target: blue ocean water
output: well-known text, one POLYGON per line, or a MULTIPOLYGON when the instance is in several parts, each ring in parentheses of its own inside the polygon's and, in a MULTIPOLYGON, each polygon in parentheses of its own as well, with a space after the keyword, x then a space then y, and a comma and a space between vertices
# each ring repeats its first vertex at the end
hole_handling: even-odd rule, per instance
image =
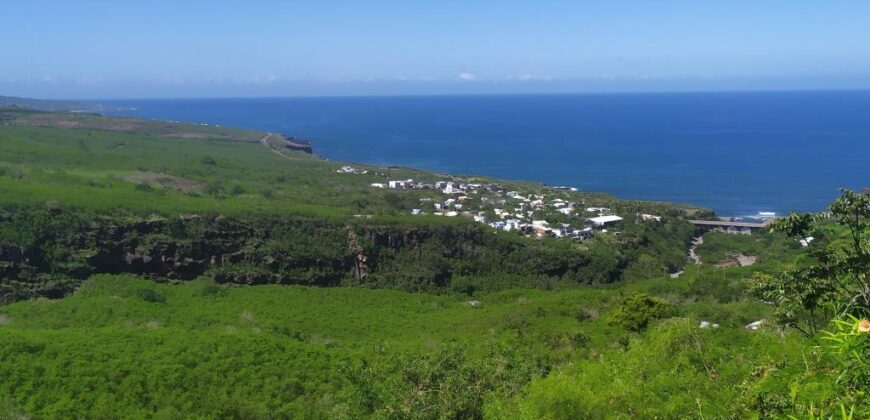
POLYGON ((278 132, 313 141, 315 153, 332 160, 417 167, 459 174, 480 174, 509 179, 522 179, 612 193, 616 197, 689 203, 713 209, 721 215, 753 215, 760 211, 821 211, 837 194, 840 187, 860 189, 870 186, 870 91, 839 91, 829 92, 682 93, 647 94, 297 98, 156 100, 128 100, 112 102, 136 109, 111 113, 241 127, 278 132))

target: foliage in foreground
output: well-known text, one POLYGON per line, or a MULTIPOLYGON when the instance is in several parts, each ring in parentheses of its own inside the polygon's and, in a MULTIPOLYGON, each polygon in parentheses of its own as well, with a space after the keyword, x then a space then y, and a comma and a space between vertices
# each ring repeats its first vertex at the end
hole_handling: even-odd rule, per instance
POLYGON ((775 222, 771 228, 797 238, 805 239, 826 229, 834 233, 834 238, 826 243, 818 244, 815 240, 809 247, 809 259, 772 275, 758 275, 750 284, 750 292, 760 299, 774 304, 778 321, 811 336, 833 318, 841 318, 851 315, 862 317, 870 317, 870 192, 858 193, 843 189, 843 194, 831 204, 829 213, 819 214, 795 214, 775 222))
POLYGON ((650 281, 615 287, 559 291, 517 290, 474 294, 484 305, 471 307, 467 297, 352 288, 318 288, 291 286, 230 287, 203 280, 168 286, 128 276, 99 276, 87 281, 75 295, 59 300, 36 300, 4 306, 0 312, 0 395, 5 395, 7 411, 43 417, 182 417, 449 418, 512 417, 518 412, 531 417, 560 418, 619 412, 661 416, 730 413, 737 415, 794 413, 812 403, 826 408, 837 401, 833 365, 803 337, 777 330, 747 331, 743 324, 764 315, 764 305, 745 302, 703 303, 690 291, 695 276, 704 277, 705 271, 689 271, 685 278, 650 281), (647 331, 635 332, 612 324, 611 317, 642 294, 672 303, 675 317, 649 320, 647 331), (718 329, 698 329, 698 321, 713 316, 722 326, 718 329))
POLYGON ((515 400, 493 401, 486 411, 494 418, 517 418, 540 419, 689 417, 698 418, 718 417, 727 414, 732 417, 748 417, 752 415, 773 416, 804 410, 811 403, 827 405, 838 398, 837 391, 819 354, 810 352, 802 338, 788 334, 784 336, 775 331, 751 332, 732 329, 701 329, 695 320, 673 318, 655 326, 647 334, 632 341, 626 351, 606 353, 595 359, 582 361, 532 383, 524 395, 515 400))

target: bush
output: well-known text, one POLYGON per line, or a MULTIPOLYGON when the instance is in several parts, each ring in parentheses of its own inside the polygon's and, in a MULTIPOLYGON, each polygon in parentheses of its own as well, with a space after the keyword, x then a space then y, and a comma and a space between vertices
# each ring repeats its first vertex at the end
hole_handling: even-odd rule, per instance
POLYGON ((163 303, 166 301, 166 297, 159 293, 153 289, 140 289, 137 293, 137 295, 147 302, 156 303, 163 303))
POLYGON ((676 311, 673 305, 658 298, 645 294, 635 294, 625 299, 620 305, 611 315, 611 322, 623 328, 633 331, 640 331, 646 329, 651 322, 655 320, 672 317, 676 315, 676 311))
POLYGON ((237 196, 245 193, 245 189, 241 186, 237 184, 238 185, 235 185, 231 188, 230 193, 233 196, 237 196))

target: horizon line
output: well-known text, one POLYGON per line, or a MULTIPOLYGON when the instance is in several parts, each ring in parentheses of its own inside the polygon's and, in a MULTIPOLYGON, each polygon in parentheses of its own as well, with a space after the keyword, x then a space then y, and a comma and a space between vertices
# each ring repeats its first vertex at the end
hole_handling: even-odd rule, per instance
POLYGON ((520 92, 514 93, 504 92, 460 93, 421 93, 347 94, 299 95, 249 96, 199 96, 153 97, 75 98, 41 98, 25 96, 8 96, 26 99, 91 102, 106 101, 124 101, 128 100, 141 101, 182 100, 228 100, 251 99, 317 99, 340 98, 402 98, 441 97, 522 96, 601 96, 622 95, 717 94, 764 93, 810 93, 833 92, 870 92, 870 87, 862 87, 860 88, 807 88, 785 89, 741 89, 701 90, 634 90, 599 92, 595 91, 561 92, 520 92))

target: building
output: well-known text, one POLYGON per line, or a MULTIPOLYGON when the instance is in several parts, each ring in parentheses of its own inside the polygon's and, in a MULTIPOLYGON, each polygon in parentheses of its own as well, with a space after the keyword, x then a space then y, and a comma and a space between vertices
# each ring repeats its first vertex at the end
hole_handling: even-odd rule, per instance
POLYGON ((405 189, 414 188, 414 183, 413 179, 409 179, 405 180, 401 180, 389 181, 388 184, 389 188, 394 189, 405 189))
POLYGON ((614 223, 619 222, 623 220, 621 217, 613 215, 606 216, 600 216, 586 219, 593 223, 597 227, 602 227, 614 223))

